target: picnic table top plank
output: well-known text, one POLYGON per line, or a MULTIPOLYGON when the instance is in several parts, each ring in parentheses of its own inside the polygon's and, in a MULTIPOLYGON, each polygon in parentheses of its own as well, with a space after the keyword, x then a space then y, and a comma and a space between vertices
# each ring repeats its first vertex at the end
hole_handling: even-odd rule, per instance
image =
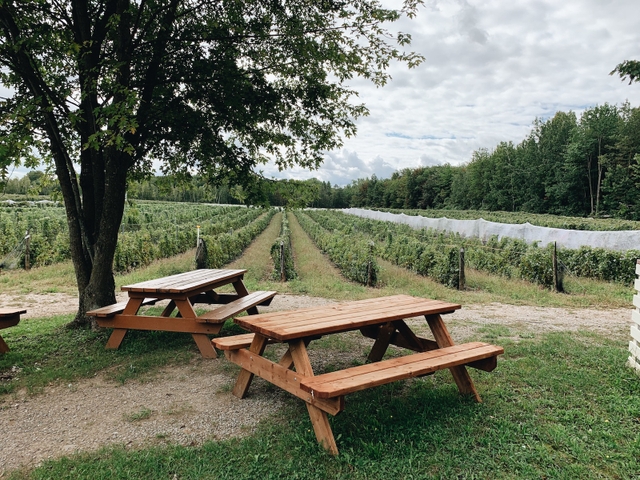
POLYGON ((457 304, 413 297, 406 295, 398 295, 390 297, 345 303, 341 303, 293 311, 262 314, 234 319, 237 324, 244 328, 281 341, 286 341, 307 336, 315 336, 357 329, 368 325, 372 325, 423 315, 429 315, 452 312, 462 307, 457 304))
POLYGON ((299 309, 276 312, 260 315, 261 320, 261 324, 268 325, 272 322, 277 324, 283 321, 283 319, 297 316, 306 317, 311 313, 325 316, 327 312, 331 311, 342 312, 346 312, 350 310, 360 310, 367 307, 374 308, 378 305, 385 305, 389 304, 389 298, 394 299, 391 301, 400 301, 400 296, 406 304, 407 299, 412 299, 413 297, 406 295, 397 295, 392 297, 380 297, 361 300, 328 304, 320 306, 308 307, 299 309))
POLYGON ((322 318, 322 322, 318 323, 318 319, 304 319, 284 325, 280 327, 271 327, 268 331, 276 331, 281 335, 293 338, 297 338, 308 333, 315 335, 333 333, 357 329, 371 325, 376 325, 403 319, 417 315, 415 309, 396 307, 389 307, 385 309, 378 309, 374 311, 368 311, 350 312, 346 314, 327 317, 322 318))
POLYGON ((338 303, 289 311, 274 312, 253 317, 256 321, 266 328, 282 325, 289 323, 293 324, 301 320, 312 318, 317 319, 326 319, 332 316, 339 316, 346 315, 350 312, 361 312, 376 313, 391 308, 398 308, 423 309, 429 312, 433 312, 443 310, 450 311, 460 308, 460 305, 435 300, 418 298, 407 295, 395 295, 395 296, 338 303))
POLYGON ((120 289, 130 292, 163 294, 161 293, 186 293, 191 291, 208 287, 210 285, 236 278, 240 278, 246 273, 246 269, 200 269, 192 271, 161 278, 124 286, 120 289))
POLYGON ((126 291, 146 291, 147 289, 156 290, 163 290, 169 292, 179 291, 202 285, 203 282, 214 281, 230 276, 233 277, 239 272, 235 270, 234 271, 211 269, 200 269, 151 280, 146 281, 131 285, 123 286, 122 289, 126 291))
POLYGON ((268 325, 253 323, 251 319, 238 319, 239 325, 267 336, 271 336, 281 341, 285 341, 309 335, 321 335, 343 331, 353 330, 364 327, 403 319, 421 315, 432 315, 438 313, 453 312, 452 308, 447 307, 441 311, 436 311, 432 308, 419 310, 411 307, 406 307, 390 306, 392 307, 381 308, 374 311, 368 310, 335 313, 327 312, 323 315, 319 315, 314 318, 306 317, 301 318, 297 317, 286 321, 282 321, 268 325))

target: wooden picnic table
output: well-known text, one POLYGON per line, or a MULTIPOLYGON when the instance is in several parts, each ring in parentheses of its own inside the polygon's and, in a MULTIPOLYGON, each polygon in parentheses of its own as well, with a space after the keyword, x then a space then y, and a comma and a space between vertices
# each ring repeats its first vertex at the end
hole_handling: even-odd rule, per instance
POLYGON ((131 329, 144 330, 155 330, 190 333, 204 358, 216 358, 217 354, 207 335, 219 333, 225 321, 245 311, 249 314, 258 314, 257 305, 269 305, 276 292, 272 291, 260 291, 249 293, 243 283, 244 269, 200 269, 125 286, 121 288, 128 293, 128 300, 87 312, 87 315, 94 316, 101 327, 114 328, 105 348, 118 349, 127 331, 131 329), (144 305, 154 304, 162 300, 170 300, 160 315, 140 314, 140 308, 144 305), (196 303, 217 304, 218 307, 200 315, 196 314, 194 307, 196 303), (236 293, 218 293, 214 290, 226 285, 232 285, 236 293))
MULTIPOLYGON (((20 315, 26 313, 26 310, 22 309, 16 309, 12 308, 0 307, 0 329, 2 329, 17 325, 20 321, 20 315)), ((4 339, 0 335, 0 353, 5 353, 10 350, 4 339)))
POLYGON ((461 394, 472 394, 477 402, 481 400, 465 367, 469 366, 491 372, 497 365, 497 356, 504 352, 503 348, 479 342, 455 345, 440 315, 451 313, 462 307, 456 304, 404 295, 340 303, 298 310, 255 315, 235 319, 235 323, 253 333, 213 339, 214 345, 223 351, 228 359, 242 367, 233 390, 235 396, 242 398, 246 395, 255 374, 304 400, 318 441, 333 455, 339 452, 326 414, 335 415, 344 409, 344 395, 398 380, 429 374, 441 369, 449 368, 461 394), (371 363, 319 375, 314 373, 307 351, 310 342, 324 336, 358 329, 365 336, 374 340, 368 359, 371 363), (418 337, 406 323, 405 319, 424 315, 433 335, 433 340, 418 337), (263 355, 268 343, 285 342, 289 348, 277 363, 263 355), (390 343, 417 352, 409 355, 382 360, 390 343))

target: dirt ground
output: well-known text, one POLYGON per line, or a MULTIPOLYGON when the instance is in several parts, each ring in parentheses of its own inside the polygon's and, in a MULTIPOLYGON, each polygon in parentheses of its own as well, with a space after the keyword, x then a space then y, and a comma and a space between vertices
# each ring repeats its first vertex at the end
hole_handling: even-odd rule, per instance
MULTIPOLYGON (((82 451, 92 451, 106 445, 119 444, 130 448, 143 445, 170 443, 197 445, 209 439, 220 439, 249 434, 260 420, 278 411, 289 398, 288 394, 273 388, 260 388, 261 380, 257 378, 247 399, 239 400, 230 394, 235 372, 222 355, 216 360, 195 360, 189 365, 167 368, 147 380, 128 382, 123 385, 105 380, 101 375, 69 384, 49 386, 42 393, 31 396, 23 392, 0 398, 0 431, 3 437, 0 452, 0 479, 9 471, 24 466, 36 466, 44 460, 82 451)), ((593 310, 531 307, 491 304, 464 306, 462 310, 444 318, 455 341, 459 342, 473 339, 479 328, 494 325, 506 326, 513 337, 556 330, 569 331, 587 330, 618 339, 623 346, 628 343, 632 309, 593 310)), ((2 295, 3 306, 30 305, 23 322, 33 318, 73 312, 77 306, 77 299, 63 294, 11 296, 2 295)), ((329 300, 304 296, 278 295, 271 306, 260 311, 283 310, 326 304, 329 300)), ((415 328, 425 324, 424 319, 410 320, 415 328)))

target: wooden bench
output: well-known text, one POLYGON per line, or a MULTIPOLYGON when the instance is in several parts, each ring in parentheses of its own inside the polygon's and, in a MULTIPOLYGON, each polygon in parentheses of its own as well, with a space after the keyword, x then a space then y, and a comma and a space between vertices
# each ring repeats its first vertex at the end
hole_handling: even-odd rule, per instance
MULTIPOLYGON (((110 318, 118 314, 123 312, 128 302, 124 301, 115 304, 107 305, 107 306, 92 310, 87 312, 86 315, 101 318, 110 318)), ((145 299, 142 303, 142 306, 149 305, 153 305, 159 300, 154 298, 145 299)))
POLYGON ((198 316, 197 321, 203 323, 223 323, 228 319, 234 317, 240 313, 246 311, 250 314, 258 313, 256 307, 259 306, 268 306, 271 302, 273 298, 277 293, 276 291, 257 291, 241 297, 222 306, 198 316))
POLYGON ((490 371, 495 368, 497 356, 504 353, 504 348, 480 342, 472 342, 409 355, 354 367, 338 371, 305 378, 300 380, 300 388, 319 398, 332 398, 400 380, 425 375, 443 369, 459 366, 466 365, 490 371), (484 362, 489 359, 494 361, 484 362))
MULTIPOLYGON (((244 348, 248 348, 251 344, 255 335, 254 333, 248 333, 246 334, 242 334, 230 336, 222 337, 218 337, 211 340, 213 345, 220 350, 225 351, 238 350, 244 348)), ((268 343, 275 343, 271 339, 268 343)))
MULTIPOLYGON (((17 325, 20 321, 20 315, 26 313, 26 310, 20 309, 0 308, 0 329, 8 328, 17 325)), ((4 339, 0 335, 0 353, 5 353, 10 350, 4 339)))
MULTIPOLYGON (((255 335, 254 333, 248 333, 246 334, 242 334, 213 338, 211 341, 214 346, 220 350, 225 351, 232 351, 250 347, 255 335)), ((275 339, 268 339, 266 344, 278 343, 275 339)), ((309 341, 320 338, 319 336, 307 338, 309 341)))

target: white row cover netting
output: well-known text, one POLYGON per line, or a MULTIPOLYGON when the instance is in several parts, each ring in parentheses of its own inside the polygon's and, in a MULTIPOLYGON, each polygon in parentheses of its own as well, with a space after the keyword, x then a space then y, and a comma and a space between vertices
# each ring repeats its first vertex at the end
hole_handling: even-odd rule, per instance
POLYGON ((519 224, 506 224, 487 221, 481 218, 476 220, 459 220, 444 218, 431 218, 419 216, 411 216, 356 208, 342 209, 344 213, 372 219, 406 224, 416 229, 426 228, 441 231, 457 233, 465 237, 476 237, 487 240, 493 236, 520 239, 528 243, 537 242, 542 247, 554 242, 559 246, 571 249, 576 249, 582 246, 620 251, 631 250, 640 250, 640 230, 620 231, 597 231, 571 230, 534 226, 529 223, 519 224))

